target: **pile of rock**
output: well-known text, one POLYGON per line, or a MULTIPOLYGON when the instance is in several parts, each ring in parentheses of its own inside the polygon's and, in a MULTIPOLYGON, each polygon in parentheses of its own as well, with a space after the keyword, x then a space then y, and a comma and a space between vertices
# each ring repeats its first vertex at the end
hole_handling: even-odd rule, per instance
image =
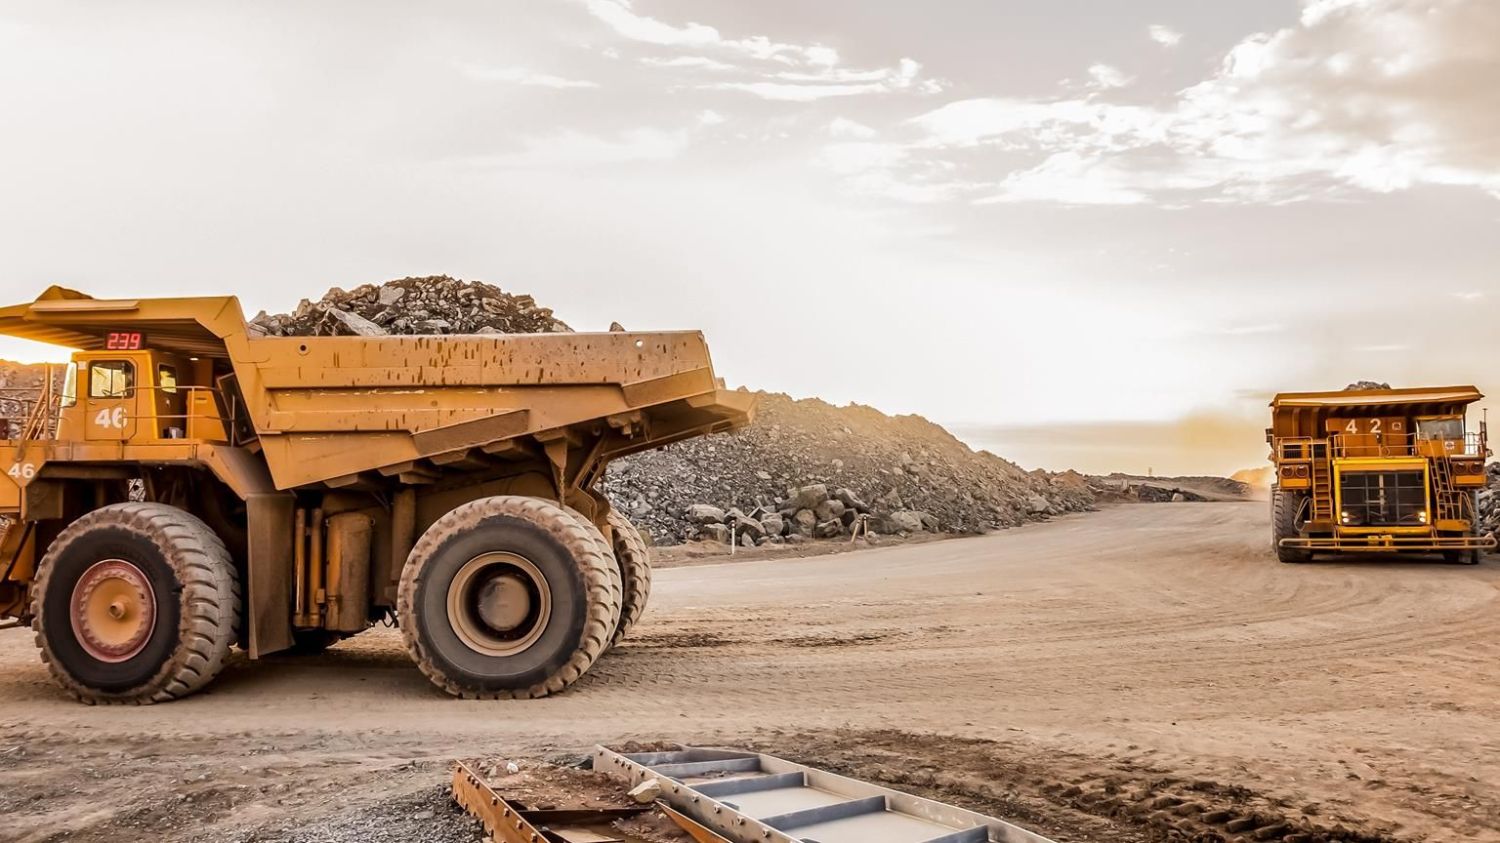
POLYGON ((261 312, 250 321, 252 330, 269 336, 299 335, 470 334, 567 332, 572 329, 554 317, 552 309, 538 306, 530 295, 512 295, 483 282, 468 282, 444 276, 402 278, 379 285, 364 284, 348 292, 334 287, 317 302, 303 299, 292 313, 272 315, 261 312))
POLYGON ((1477 496, 1478 508, 1478 528, 1480 533, 1495 536, 1500 540, 1500 463, 1492 463, 1487 466, 1487 488, 1479 491, 1477 496))
POLYGON ((1085 478, 1075 473, 1028 472, 988 452, 972 450, 941 427, 919 416, 890 416, 858 404, 839 408, 817 399, 794 400, 785 395, 761 393, 755 424, 734 433, 690 440, 614 462, 603 485, 615 505, 662 543, 750 536, 758 544, 847 536, 857 527, 879 534, 930 532, 979 533, 1092 507, 1094 499, 1085 478))
POLYGON ((52 377, 54 391, 60 390, 66 366, 59 364, 24 364, 11 361, 0 360, 0 438, 11 438, 19 435, 31 410, 41 392, 50 370, 52 377))
POLYGON ((1254 492, 1250 484, 1240 480, 1213 476, 1151 477, 1114 473, 1109 475, 1094 475, 1087 478, 1090 487, 1098 500, 1113 502, 1144 502, 1153 503, 1176 502, 1206 502, 1214 500, 1246 499, 1254 492))

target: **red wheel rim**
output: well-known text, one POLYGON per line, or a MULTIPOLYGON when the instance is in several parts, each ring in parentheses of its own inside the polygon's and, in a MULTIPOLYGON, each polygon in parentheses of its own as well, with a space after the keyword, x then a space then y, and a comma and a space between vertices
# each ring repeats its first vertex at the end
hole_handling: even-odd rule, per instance
POLYGON ((114 663, 126 661, 139 653, 151 639, 156 613, 154 594, 145 573, 131 562, 119 559, 107 559, 96 563, 87 569, 75 585, 70 603, 72 628, 77 641, 90 656, 100 661, 114 663))

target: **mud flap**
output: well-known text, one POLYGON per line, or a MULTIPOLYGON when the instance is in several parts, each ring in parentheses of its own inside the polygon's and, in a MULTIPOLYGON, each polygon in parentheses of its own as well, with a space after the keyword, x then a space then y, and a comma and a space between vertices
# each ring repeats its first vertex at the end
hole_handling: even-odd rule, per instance
POLYGON ((290 648, 294 643, 291 624, 294 530, 294 496, 288 493, 250 494, 246 499, 248 528, 245 619, 248 630, 248 652, 252 659, 290 648))

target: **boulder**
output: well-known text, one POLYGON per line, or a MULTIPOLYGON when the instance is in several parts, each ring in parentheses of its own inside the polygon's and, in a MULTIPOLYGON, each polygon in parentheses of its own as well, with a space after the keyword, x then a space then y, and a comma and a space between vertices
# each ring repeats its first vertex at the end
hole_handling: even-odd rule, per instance
POLYGON ((1050 501, 1044 496, 1040 494, 1032 494, 1027 501, 1028 512, 1032 514, 1042 514, 1047 512, 1051 507, 1050 501))
POLYGON ((845 505, 837 499, 829 499, 820 503, 814 508, 814 512, 819 522, 839 519, 846 509, 845 505))
POLYGON ((885 519, 884 531, 892 533, 915 533, 923 531, 924 527, 921 513, 907 510, 899 510, 889 514, 885 519))
POLYGON ((330 306, 326 311, 345 326, 351 333, 361 336, 378 336, 385 335, 386 331, 377 324, 354 313, 330 306))
POLYGON ((779 513, 770 513, 762 518, 761 522, 767 534, 773 536, 780 536, 784 534, 787 527, 787 523, 779 513))
POLYGON ((854 510, 860 513, 868 513, 871 508, 850 489, 846 488, 839 488, 834 493, 834 497, 842 503, 846 508, 854 510))
POLYGON ((818 522, 816 515, 811 509, 800 509, 795 514, 792 520, 792 528, 794 532, 804 535, 811 535, 818 522))
POLYGON ((829 494, 826 484, 813 484, 797 489, 789 498, 785 507, 796 510, 805 509, 812 510, 829 498, 829 494))
POLYGON ((816 525, 814 536, 825 539, 839 537, 843 532, 843 526, 841 522, 836 519, 822 522, 816 525))
POLYGON ((752 542, 763 538, 767 535, 767 531, 760 521, 744 516, 734 519, 734 529, 737 534, 752 542))
POLYGON ((726 514, 724 510, 707 504, 693 504, 688 507, 685 514, 690 523, 697 525, 722 524, 726 519, 726 514))
POLYGON ((730 543, 731 533, 729 527, 723 524, 717 523, 704 524, 698 528, 698 534, 701 539, 726 544, 730 543))

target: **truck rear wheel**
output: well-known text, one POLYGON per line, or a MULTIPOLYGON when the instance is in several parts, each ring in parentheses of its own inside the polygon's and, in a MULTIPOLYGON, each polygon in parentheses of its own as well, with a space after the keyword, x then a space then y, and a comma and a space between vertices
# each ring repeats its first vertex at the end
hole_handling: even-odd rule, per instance
POLYGON ((621 617, 611 644, 618 644, 643 615, 649 600, 652 577, 649 552, 637 528, 612 508, 607 518, 614 534, 613 551, 622 576, 623 600, 621 617))
POLYGON ((1283 563, 1300 563, 1310 561, 1312 557, 1311 552, 1303 549, 1282 547, 1280 539, 1300 537, 1308 501, 1306 495, 1284 492, 1278 488, 1272 491, 1272 519, 1273 545, 1279 561, 1283 563))
POLYGON ((422 672, 448 693, 470 699, 539 697, 558 692, 577 681, 608 646, 619 612, 619 588, 612 575, 614 561, 605 556, 597 539, 569 512, 549 500, 517 496, 495 496, 465 503, 437 520, 418 540, 403 571, 397 601, 404 642, 422 672))
POLYGON ((74 521, 50 545, 40 565, 32 606, 36 642, 52 675, 68 692, 85 703, 145 704, 175 699, 199 690, 221 671, 237 634, 241 608, 238 576, 224 544, 202 521, 187 512, 159 503, 135 502, 105 506, 74 521))

